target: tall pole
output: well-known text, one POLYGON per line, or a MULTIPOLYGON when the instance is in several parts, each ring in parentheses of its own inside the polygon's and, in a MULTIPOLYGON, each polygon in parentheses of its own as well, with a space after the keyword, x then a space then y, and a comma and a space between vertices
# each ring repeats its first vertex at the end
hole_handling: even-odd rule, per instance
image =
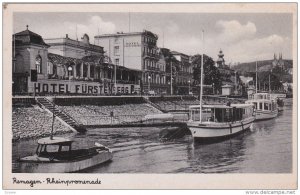
POLYGON ((235 93, 237 96, 237 79, 236 74, 237 72, 235 70, 235 93))
POLYGON ((115 63, 114 74, 114 93, 116 96, 116 90, 117 92, 116 88, 117 90, 116 81, 116 72, 117 66, 115 63))
POLYGON ((149 74, 148 79, 148 94, 151 94, 149 93, 150 91, 150 84, 151 76, 149 74))
POLYGON ((172 70, 172 58, 171 60, 171 82, 170 80, 171 86, 171 95, 173 95, 173 87, 172 84, 173 86, 173 82, 172 79, 173 81, 172 73, 173 75, 172 70))
POLYGON ((270 73, 269 75, 269 93, 271 93, 271 86, 270 77, 270 73))
POLYGON ((257 86, 258 88, 257 84, 258 86, 258 82, 257 69, 257 60, 256 62, 256 94, 257 92, 257 86))
POLYGON ((78 42, 77 30, 77 23, 76 26, 76 39, 78 42))
POLYGON ((162 45, 164 49, 164 29, 163 31, 163 34, 162 45))
POLYGON ((204 56, 204 30, 202 30, 202 43, 203 45, 202 50, 201 65, 201 75, 200 90, 200 122, 202 122, 202 103, 203 87, 203 68, 204 58, 203 60, 204 56))
POLYGON ((98 38, 99 36, 98 41, 98 45, 101 45, 99 44, 100 38, 99 27, 98 29, 98 38))
POLYGON ((129 21, 128 20, 129 24, 129 33, 131 31, 130 26, 131 25, 130 22, 131 18, 130 17, 130 11, 129 13, 129 19, 128 17, 129 21))
POLYGON ((13 51, 13 72, 15 72, 16 67, 15 66, 16 57, 15 59, 16 56, 15 53, 16 53, 15 50, 16 52, 15 45, 15 32, 13 35, 13 44, 14 42, 13 51))

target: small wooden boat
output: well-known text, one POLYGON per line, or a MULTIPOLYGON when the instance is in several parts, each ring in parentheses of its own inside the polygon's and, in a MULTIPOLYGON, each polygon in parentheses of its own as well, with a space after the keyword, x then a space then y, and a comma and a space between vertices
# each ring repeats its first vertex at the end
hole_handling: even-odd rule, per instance
POLYGON ((58 173, 77 172, 89 168, 93 167, 100 164, 108 161, 112 159, 113 155, 110 149, 96 142, 94 147, 85 149, 80 149, 72 150, 72 145, 73 141, 69 139, 61 137, 50 137, 44 138, 38 140, 38 145, 35 154, 31 156, 24 157, 19 160, 20 168, 21 172, 32 173, 58 173))

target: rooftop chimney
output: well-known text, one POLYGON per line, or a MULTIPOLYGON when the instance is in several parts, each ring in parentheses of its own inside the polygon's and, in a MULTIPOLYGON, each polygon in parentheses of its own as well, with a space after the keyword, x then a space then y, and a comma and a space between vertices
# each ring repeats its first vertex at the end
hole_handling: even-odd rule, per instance
POLYGON ((66 38, 68 38, 68 34, 66 34, 66 38))

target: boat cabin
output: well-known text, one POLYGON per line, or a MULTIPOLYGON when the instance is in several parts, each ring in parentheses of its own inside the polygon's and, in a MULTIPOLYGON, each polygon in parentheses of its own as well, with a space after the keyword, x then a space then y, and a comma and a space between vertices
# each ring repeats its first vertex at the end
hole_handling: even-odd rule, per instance
POLYGON ((249 99, 254 99, 258 100, 259 99, 263 99, 270 100, 271 98, 270 94, 268 93, 255 93, 250 95, 249 94, 249 99))
MULTIPOLYGON (((215 122, 219 123, 230 122, 240 121, 249 117, 253 116, 253 106, 249 104, 248 105, 244 104, 233 104, 229 106, 225 105, 203 105, 202 108, 201 121, 204 122, 215 122)), ((196 105, 198 106, 190 106, 189 113, 189 117, 190 121, 199 121, 200 117, 200 105, 196 105)))
POLYGON ((72 140, 60 137, 52 137, 54 138, 46 137, 48 138, 43 138, 38 140, 38 145, 36 151, 36 155, 40 157, 46 157, 53 156, 51 157, 65 156, 67 153, 69 157, 71 154, 72 149, 72 145, 73 141, 72 140))
POLYGON ((247 103, 252 103, 254 105, 254 109, 257 111, 273 111, 277 110, 277 101, 273 100, 268 100, 262 99, 258 100, 259 99, 255 100, 247 101, 247 103))

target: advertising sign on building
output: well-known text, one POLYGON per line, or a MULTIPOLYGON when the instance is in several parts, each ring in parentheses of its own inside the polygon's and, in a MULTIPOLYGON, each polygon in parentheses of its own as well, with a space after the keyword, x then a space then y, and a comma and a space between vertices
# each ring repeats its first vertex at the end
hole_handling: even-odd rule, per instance
POLYGON ((126 94, 139 93, 140 89, 140 85, 126 84, 116 84, 116 87, 114 87, 114 83, 104 83, 88 82, 72 81, 52 80, 54 81, 46 80, 40 80, 37 82, 29 82, 29 85, 28 89, 29 93, 33 93, 37 94, 42 93, 48 93, 71 94, 82 94, 101 95, 114 94, 116 89, 116 93, 126 94))

